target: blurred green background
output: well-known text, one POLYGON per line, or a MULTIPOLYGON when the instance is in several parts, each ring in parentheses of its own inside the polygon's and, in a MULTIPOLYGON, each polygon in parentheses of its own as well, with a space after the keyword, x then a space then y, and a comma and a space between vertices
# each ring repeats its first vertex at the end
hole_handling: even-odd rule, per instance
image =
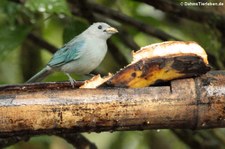
MULTIPOLYGON (((173 40, 196 41, 206 50, 209 56, 209 61, 214 69, 224 69, 225 65, 225 0, 166 0, 152 0, 149 2, 146 0, 116 0, 112 1, 108 0, 51 0, 0 0, 0 7, 0 84, 14 84, 23 83, 43 67, 49 60, 55 51, 94 22, 99 21, 106 22, 119 29, 120 33, 112 37, 108 42, 109 51, 103 63, 96 69, 94 73, 105 75, 109 72, 113 73, 126 65, 132 60, 131 53, 132 50, 137 50, 141 47, 154 43, 169 40, 173 40), (188 4, 188 2, 216 2, 222 6, 195 6, 181 5, 181 2, 188 4)), ((112 149, 116 148, 125 149, 157 149, 166 148, 171 149, 206 148, 225 148, 225 134, 224 129, 213 129, 200 131, 184 130, 159 130, 127 132, 114 132, 94 133, 84 134, 90 141, 96 144, 99 149, 112 149)), ((73 147, 64 140, 58 137, 52 136, 39 136, 31 138, 28 142, 20 142, 17 144, 9 147, 6 149, 69 149, 73 147)), ((62 73, 55 73, 44 80, 46 81, 64 81, 68 78, 62 73)), ((88 77, 78 76, 74 74, 73 77, 78 80, 83 80, 88 77)))

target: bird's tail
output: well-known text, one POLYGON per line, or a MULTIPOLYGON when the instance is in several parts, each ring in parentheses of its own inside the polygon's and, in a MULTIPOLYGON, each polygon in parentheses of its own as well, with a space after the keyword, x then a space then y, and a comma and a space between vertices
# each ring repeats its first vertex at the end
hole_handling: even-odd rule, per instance
POLYGON ((50 74, 52 73, 52 69, 48 66, 47 66, 44 68, 39 72, 29 79, 26 83, 29 83, 41 81, 50 74))

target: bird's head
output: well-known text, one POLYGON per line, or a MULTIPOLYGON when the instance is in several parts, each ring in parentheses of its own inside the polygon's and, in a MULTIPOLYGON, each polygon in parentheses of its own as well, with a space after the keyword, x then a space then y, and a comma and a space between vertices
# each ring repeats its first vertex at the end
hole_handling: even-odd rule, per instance
POLYGON ((100 22, 96 22, 98 23, 93 23, 87 30, 88 34, 94 36, 99 37, 97 38, 108 39, 110 36, 111 38, 111 35, 118 32, 118 30, 112 27, 106 23, 100 22))

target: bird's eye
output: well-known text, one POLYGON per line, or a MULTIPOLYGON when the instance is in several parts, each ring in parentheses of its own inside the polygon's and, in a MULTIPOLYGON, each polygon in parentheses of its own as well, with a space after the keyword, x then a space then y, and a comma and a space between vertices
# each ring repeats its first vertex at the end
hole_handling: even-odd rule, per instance
POLYGON ((100 25, 99 24, 98 29, 102 29, 102 26, 100 25))

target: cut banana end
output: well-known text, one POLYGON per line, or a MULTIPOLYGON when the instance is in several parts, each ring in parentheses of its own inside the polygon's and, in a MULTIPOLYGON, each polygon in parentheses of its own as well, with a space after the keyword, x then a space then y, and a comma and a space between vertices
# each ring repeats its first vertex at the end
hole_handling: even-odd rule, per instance
MULTIPOLYGON (((96 84, 92 82, 92 88, 99 87, 121 87, 134 88, 147 87, 147 86, 176 79, 182 78, 193 77, 198 76, 207 72, 210 70, 210 66, 208 64, 207 55, 203 48, 194 42, 169 41, 167 42, 159 43, 150 45, 142 48, 138 51, 133 54, 133 62, 124 68, 119 71, 114 75, 106 78, 100 84, 99 80, 96 84)), ((82 87, 85 88, 85 85, 82 87)))
POLYGON ((149 45, 141 48, 141 49, 136 52, 133 52, 133 62, 131 63, 134 63, 142 59, 143 58, 147 58, 164 57, 177 56, 181 56, 184 54, 194 54, 201 57, 206 64, 208 64, 207 54, 203 48, 195 42, 191 41, 183 42, 185 41, 168 41, 166 42, 158 43, 149 45))

